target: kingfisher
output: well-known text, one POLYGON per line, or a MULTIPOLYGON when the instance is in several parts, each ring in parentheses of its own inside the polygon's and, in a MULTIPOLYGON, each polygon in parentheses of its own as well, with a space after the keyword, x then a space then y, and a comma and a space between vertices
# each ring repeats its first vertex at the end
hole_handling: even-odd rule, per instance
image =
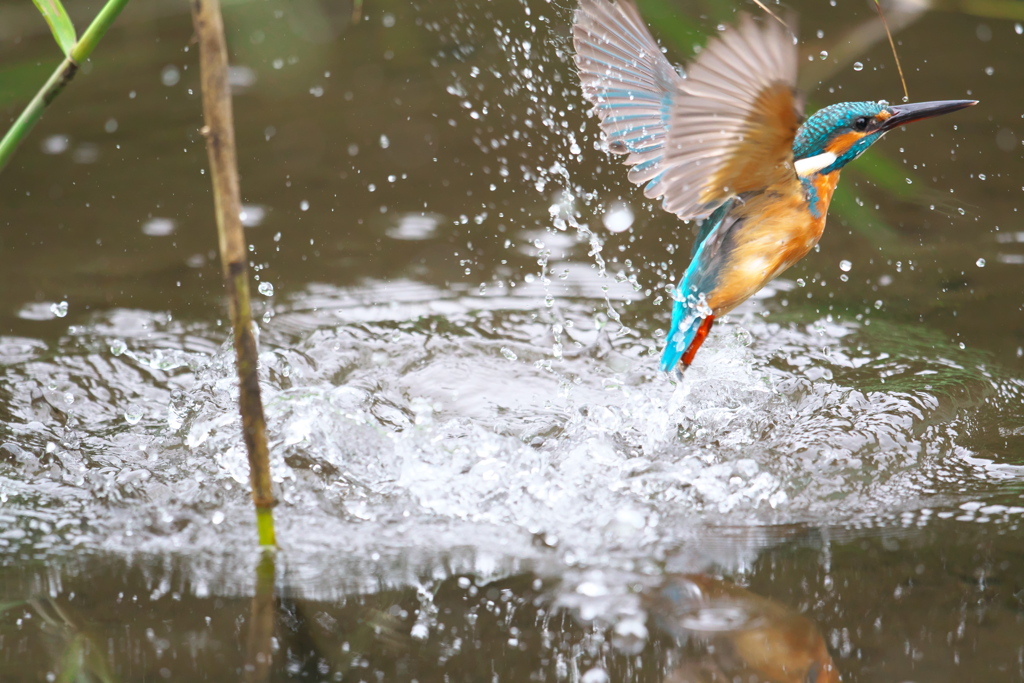
POLYGON ((953 100, 891 105, 886 102, 844 102, 825 107, 803 121, 803 99, 796 87, 798 52, 795 38, 780 21, 759 22, 743 13, 737 25, 714 36, 684 71, 673 68, 647 28, 632 0, 580 0, 573 26, 575 60, 584 96, 593 104, 608 152, 625 156, 629 180, 644 187, 645 197, 662 200, 662 208, 685 221, 698 221, 699 228, 686 271, 672 293, 674 301, 670 327, 661 361, 663 371, 681 373, 690 365, 716 319, 729 312, 807 254, 822 237, 827 210, 842 169, 889 131, 908 123, 959 110, 977 103, 973 100, 953 100))

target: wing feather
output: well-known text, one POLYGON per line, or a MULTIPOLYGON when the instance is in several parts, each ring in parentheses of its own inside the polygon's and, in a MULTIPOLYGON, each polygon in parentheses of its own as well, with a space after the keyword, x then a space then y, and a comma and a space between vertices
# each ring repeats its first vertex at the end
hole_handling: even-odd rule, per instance
POLYGON ((624 162, 632 167, 628 179, 637 184, 652 182, 665 171, 664 154, 668 138, 668 127, 673 99, 679 91, 680 76, 664 56, 632 2, 622 1, 615 3, 604 0, 581 0, 575 15, 573 31, 575 58, 584 94, 593 104, 612 152, 628 154, 624 162))
POLYGON ((797 55, 792 37, 776 22, 759 24, 747 15, 742 15, 738 26, 714 38, 690 66, 673 105, 665 158, 668 169, 658 182, 665 195, 665 208, 683 218, 703 218, 732 196, 764 187, 792 173, 792 145, 801 116, 801 106, 795 94, 797 55), (692 167, 697 160, 703 161, 696 174, 692 167), (705 150, 717 147, 718 153, 714 155, 705 150))

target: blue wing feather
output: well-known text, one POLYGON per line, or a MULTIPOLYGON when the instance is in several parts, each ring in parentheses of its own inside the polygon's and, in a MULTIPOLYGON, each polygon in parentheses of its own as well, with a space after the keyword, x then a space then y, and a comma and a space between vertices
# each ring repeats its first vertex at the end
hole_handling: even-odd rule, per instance
POLYGON ((652 198, 664 194, 658 183, 664 171, 664 154, 673 101, 682 78, 663 55, 631 2, 612 3, 605 0, 582 0, 575 16, 574 29, 575 58, 585 95, 594 105, 607 139, 617 145, 612 151, 628 154, 625 164, 633 166, 628 176, 635 184, 648 184, 646 194, 652 198))

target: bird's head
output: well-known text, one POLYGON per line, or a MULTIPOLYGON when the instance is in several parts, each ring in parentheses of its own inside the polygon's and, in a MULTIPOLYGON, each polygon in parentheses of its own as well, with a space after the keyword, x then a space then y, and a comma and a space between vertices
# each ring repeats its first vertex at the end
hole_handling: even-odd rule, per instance
POLYGON ((805 177, 816 174, 827 174, 840 169, 865 151, 888 131, 904 124, 955 111, 976 104, 974 100, 951 100, 898 105, 889 105, 886 101, 872 102, 848 102, 835 104, 820 110, 807 119, 797 132, 793 147, 795 166, 798 175, 805 177))

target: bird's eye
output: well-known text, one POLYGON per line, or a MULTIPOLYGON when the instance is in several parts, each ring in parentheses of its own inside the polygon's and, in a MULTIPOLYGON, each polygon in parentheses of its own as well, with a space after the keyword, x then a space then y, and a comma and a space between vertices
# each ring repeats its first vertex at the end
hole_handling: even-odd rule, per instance
POLYGON ((867 128, 869 121, 869 117, 858 117, 854 122, 853 129, 859 131, 863 131, 867 128))

